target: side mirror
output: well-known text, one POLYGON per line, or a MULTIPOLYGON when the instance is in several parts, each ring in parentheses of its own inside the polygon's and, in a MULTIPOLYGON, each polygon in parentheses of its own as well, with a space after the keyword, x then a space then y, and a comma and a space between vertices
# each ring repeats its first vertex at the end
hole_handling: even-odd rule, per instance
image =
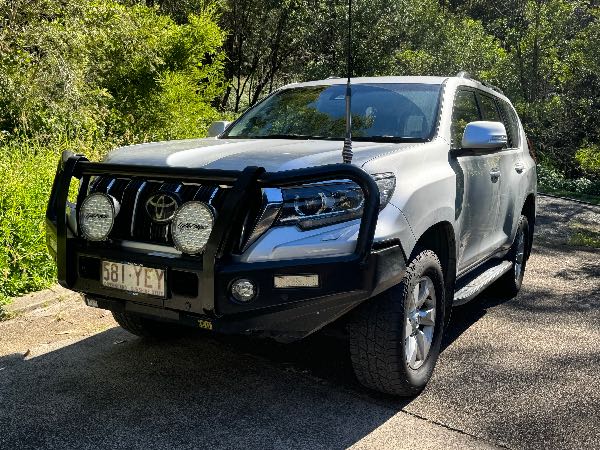
POLYGON ((483 121, 477 121, 466 124, 462 140, 462 149, 491 149, 500 148, 507 144, 507 133, 505 127, 501 122, 483 121))
POLYGON ((216 137, 223 133, 228 126, 229 126, 230 122, 226 121, 214 121, 210 126, 207 133, 208 137, 216 137))

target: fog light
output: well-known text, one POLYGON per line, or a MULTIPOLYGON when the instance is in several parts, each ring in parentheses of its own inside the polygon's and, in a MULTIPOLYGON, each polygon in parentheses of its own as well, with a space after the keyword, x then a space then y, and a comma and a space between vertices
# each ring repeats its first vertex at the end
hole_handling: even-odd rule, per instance
POLYGON ((255 284, 251 281, 247 279, 238 279, 232 284, 231 289, 231 293, 233 297, 237 300, 241 302, 247 302, 253 299, 256 295, 257 290, 255 284))

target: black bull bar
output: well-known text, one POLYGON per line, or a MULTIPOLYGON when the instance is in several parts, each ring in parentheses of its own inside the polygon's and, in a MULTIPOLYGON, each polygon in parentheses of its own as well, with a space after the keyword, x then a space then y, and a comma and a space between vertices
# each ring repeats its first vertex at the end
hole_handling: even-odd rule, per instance
MULTIPOLYGON (((270 276, 274 272, 293 273, 298 270, 319 267, 330 271, 330 280, 341 278, 333 289, 325 290, 319 298, 324 301, 328 297, 332 302, 343 297, 356 304, 372 295, 377 283, 373 261, 373 243, 380 204, 379 189, 372 177, 360 168, 347 164, 335 164, 277 172, 267 172, 264 168, 251 166, 240 171, 116 164, 91 162, 84 156, 64 151, 58 166, 46 213, 46 224, 49 236, 55 236, 55 243, 58 281, 64 287, 77 290, 77 253, 83 240, 68 230, 66 215, 70 185, 73 178, 79 179, 81 184, 78 195, 77 204, 81 203, 86 194, 91 177, 105 175, 114 177, 139 178, 181 182, 218 184, 229 186, 223 205, 216 216, 214 226, 201 259, 202 263, 201 281, 198 299, 205 317, 219 318, 225 315, 250 311, 244 308, 238 309, 223 300, 223 276, 245 270, 259 277, 262 267, 270 276), (238 206, 248 204, 249 197, 257 188, 276 187, 280 188, 315 182, 336 180, 347 179, 357 183, 363 191, 365 201, 355 250, 352 254, 343 256, 272 262, 268 264, 232 263, 230 257, 241 234, 247 210, 238 206), (362 272, 371 274, 364 277, 361 285, 351 279, 362 272), (343 283, 349 283, 351 292, 344 293, 343 283), (344 276, 346 268, 349 276, 344 276)), ((107 294, 103 308, 117 309, 107 294)), ((301 297, 295 298, 291 295, 290 303, 306 299, 301 297)), ((401 249, 402 260, 400 265, 404 266, 405 258, 401 249)), ((277 303, 269 310, 278 311, 277 303)), ((248 320, 241 328, 250 326, 248 320)), ((290 305, 285 305, 282 309, 289 309, 290 305)), ((223 325, 224 332, 228 326, 223 325)))

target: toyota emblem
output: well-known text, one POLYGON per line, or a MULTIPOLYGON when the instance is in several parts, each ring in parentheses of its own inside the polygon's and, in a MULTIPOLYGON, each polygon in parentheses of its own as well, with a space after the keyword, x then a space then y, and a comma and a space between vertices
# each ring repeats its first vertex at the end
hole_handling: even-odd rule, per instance
POLYGON ((152 196, 146 201, 146 210, 150 218, 157 223, 167 223, 172 220, 179 205, 177 200, 171 195, 159 193, 152 196))

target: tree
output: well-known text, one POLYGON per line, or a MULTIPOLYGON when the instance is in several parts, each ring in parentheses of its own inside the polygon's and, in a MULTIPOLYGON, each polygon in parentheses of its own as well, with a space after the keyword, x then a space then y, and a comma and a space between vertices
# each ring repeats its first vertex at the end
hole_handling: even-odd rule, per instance
POLYGON ((223 54, 221 50, 224 35, 215 22, 213 11, 208 10, 199 15, 190 15, 186 23, 178 26, 169 16, 159 14, 157 9, 141 5, 126 6, 113 1, 64 3, 58 0, 38 0, 31 2, 18 0, 8 6, 4 3, 0 19, 6 24, 0 36, 0 129, 13 135, 49 140, 61 136, 73 139, 113 139, 129 141, 201 136, 210 122, 220 116, 210 103, 221 94, 223 87, 223 54))

